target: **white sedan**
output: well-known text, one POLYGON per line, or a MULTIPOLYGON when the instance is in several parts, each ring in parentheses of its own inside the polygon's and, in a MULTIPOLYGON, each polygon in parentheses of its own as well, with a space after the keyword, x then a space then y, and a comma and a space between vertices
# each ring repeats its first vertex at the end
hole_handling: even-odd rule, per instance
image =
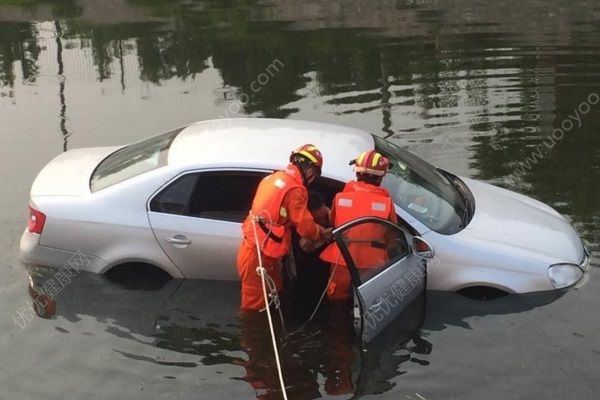
POLYGON ((589 257, 582 241, 569 222, 552 208, 531 198, 475 180, 461 177, 433 166, 396 145, 378 137, 357 129, 313 122, 270 119, 230 119, 200 122, 121 147, 100 147, 69 150, 49 162, 36 177, 31 190, 30 220, 20 242, 20 257, 25 263, 60 268, 79 255, 78 269, 102 274, 120 269, 161 270, 174 277, 226 280, 238 280, 235 260, 241 237, 240 223, 246 215, 259 180, 272 171, 286 166, 290 151, 305 143, 313 143, 322 151, 325 161, 321 177, 314 187, 329 201, 355 175, 348 163, 363 151, 375 149, 390 159, 392 167, 382 183, 393 197, 401 227, 408 240, 420 236, 435 249, 435 259, 429 262, 427 284, 428 289, 458 291, 468 288, 489 288, 510 293, 560 289, 574 286, 585 276, 589 257))

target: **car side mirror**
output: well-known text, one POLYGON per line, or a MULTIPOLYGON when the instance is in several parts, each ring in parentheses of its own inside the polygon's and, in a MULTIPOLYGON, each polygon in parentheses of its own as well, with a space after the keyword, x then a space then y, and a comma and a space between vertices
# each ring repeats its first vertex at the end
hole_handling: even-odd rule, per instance
POLYGON ((435 252, 432 246, 425 240, 419 236, 415 236, 412 240, 412 245, 413 253, 423 258, 428 259, 433 259, 435 255, 435 252))

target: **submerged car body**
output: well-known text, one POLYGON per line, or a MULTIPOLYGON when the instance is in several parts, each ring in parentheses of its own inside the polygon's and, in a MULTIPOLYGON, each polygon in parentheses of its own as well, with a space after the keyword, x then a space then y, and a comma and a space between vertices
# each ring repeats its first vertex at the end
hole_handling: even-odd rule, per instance
POLYGON ((79 269, 100 273, 128 263, 137 263, 160 268, 174 277, 227 280, 238 280, 235 260, 241 236, 240 224, 247 213, 257 184, 265 175, 287 165, 290 150, 306 143, 313 143, 322 151, 325 161, 321 179, 313 186, 329 200, 355 175, 347 162, 363 151, 377 149, 391 160, 391 168, 383 183, 393 197, 401 227, 412 235, 422 237, 434 247, 437 257, 429 262, 427 284, 429 289, 454 291, 470 287, 489 287, 508 292, 526 292, 558 289, 573 286, 584 277, 589 257, 581 239, 568 221, 552 208, 531 198, 475 180, 459 177, 431 165, 397 146, 378 137, 354 128, 302 121, 246 118, 200 122, 123 147, 101 147, 70 150, 58 156, 44 167, 35 180, 31 189, 30 222, 21 239, 20 256, 23 262, 60 268, 75 254, 85 255, 79 269))

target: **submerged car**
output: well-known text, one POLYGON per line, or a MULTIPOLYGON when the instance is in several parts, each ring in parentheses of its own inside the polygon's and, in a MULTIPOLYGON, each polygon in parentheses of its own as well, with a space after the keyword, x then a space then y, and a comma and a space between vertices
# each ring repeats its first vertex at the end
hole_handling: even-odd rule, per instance
POLYGON ((348 162, 364 151, 375 149, 390 159, 391 168, 382 183, 393 197, 401 231, 407 241, 408 255, 417 247, 427 250, 427 242, 435 249, 435 259, 429 262, 427 284, 428 289, 456 291, 474 287, 492 288, 507 293, 552 290, 571 287, 583 279, 588 266, 588 253, 582 241, 567 219, 550 207, 534 199, 479 181, 458 176, 430 164, 393 143, 358 129, 328 124, 289 120, 241 118, 200 122, 124 146, 71 149, 50 161, 37 176, 31 188, 30 220, 20 242, 20 257, 25 263, 61 268, 77 253, 85 257, 79 269, 102 274, 114 269, 131 266, 161 269, 173 277, 226 280, 238 280, 235 260, 241 237, 240 224, 247 214, 258 183, 267 174, 287 165, 290 150, 306 143, 313 143, 321 150, 325 161, 321 177, 311 188, 322 193, 329 204, 345 182, 356 178, 348 162), (425 239, 413 246, 413 236, 425 239))

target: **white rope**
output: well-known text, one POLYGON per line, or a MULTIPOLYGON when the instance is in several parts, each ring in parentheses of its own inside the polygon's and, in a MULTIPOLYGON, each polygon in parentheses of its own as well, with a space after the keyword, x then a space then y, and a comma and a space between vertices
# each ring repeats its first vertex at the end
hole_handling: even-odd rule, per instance
MULTIPOLYGON (((269 305, 270 304, 267 293, 267 281, 266 277, 268 275, 262 264, 261 249, 258 239, 256 225, 256 220, 260 217, 254 216, 251 212, 252 221, 259 264, 257 268, 257 273, 259 273, 261 277, 264 298, 268 319, 271 336, 278 372, 279 379, 284 400, 288 400, 280 361, 273 324, 269 305)), ((271 291, 275 290, 275 297, 272 296, 278 307, 279 303, 276 291, 275 282, 269 277, 270 282, 268 283, 272 284, 271 291)))

